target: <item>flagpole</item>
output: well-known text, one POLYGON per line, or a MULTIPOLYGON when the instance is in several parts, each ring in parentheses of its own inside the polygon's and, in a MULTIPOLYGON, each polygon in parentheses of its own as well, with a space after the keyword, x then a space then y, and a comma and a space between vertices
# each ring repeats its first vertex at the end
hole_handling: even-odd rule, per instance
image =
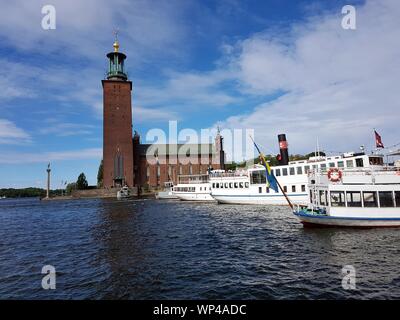
MULTIPOLYGON (((279 188, 283 194, 291 209, 294 210, 294 207, 287 195, 285 191, 284 191, 277 178, 274 175, 274 178, 279 188)), ((259 157, 260 156, 262 161, 264 162, 266 168, 266 161, 264 156, 261 151, 260 151, 251 135, 250 137, 259 153, 259 157)), ((266 169, 267 171, 267 168, 266 169)))

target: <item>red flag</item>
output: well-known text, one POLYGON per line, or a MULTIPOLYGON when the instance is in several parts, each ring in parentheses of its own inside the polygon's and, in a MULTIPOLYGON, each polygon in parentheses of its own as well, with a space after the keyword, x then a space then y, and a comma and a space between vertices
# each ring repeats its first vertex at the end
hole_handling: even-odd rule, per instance
POLYGON ((384 146, 382 142, 381 136, 375 131, 377 130, 374 130, 376 143, 376 148, 384 148, 384 146))

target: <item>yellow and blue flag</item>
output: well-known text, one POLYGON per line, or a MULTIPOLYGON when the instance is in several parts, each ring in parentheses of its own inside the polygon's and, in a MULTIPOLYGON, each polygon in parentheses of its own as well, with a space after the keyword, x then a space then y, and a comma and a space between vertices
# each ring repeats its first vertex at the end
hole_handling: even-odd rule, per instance
POLYGON ((271 170, 271 169, 267 161, 266 160, 264 155, 260 150, 258 146, 254 141, 252 138, 254 144, 256 148, 259 153, 259 156, 261 160, 263 165, 266 169, 266 174, 267 186, 272 189, 276 192, 278 192, 278 185, 275 177, 271 170))

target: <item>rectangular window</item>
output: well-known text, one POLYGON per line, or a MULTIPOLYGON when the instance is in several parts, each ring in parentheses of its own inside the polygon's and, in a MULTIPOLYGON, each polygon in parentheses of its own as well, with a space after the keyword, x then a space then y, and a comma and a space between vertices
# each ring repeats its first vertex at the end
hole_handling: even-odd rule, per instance
POLYGON ((301 185, 301 191, 304 192, 306 191, 306 186, 305 185, 301 185))
POLYGON ((270 188, 266 187, 266 193, 269 193, 269 189, 270 188))
POLYGON ((290 175, 295 175, 295 168, 294 167, 290 167, 289 169, 290 173, 290 175))
POLYGON ((349 168, 353 168, 354 167, 354 163, 353 160, 346 160, 346 166, 349 168))
POLYGON ((266 171, 262 170, 264 171, 255 171, 251 172, 250 180, 252 184, 265 184, 266 182, 266 171))
POLYGON ((308 174, 310 170, 310 166, 309 165, 305 165, 307 166, 304 166, 304 170, 306 174, 308 174))
POLYGON ((283 186, 284 193, 285 192, 287 192, 287 186, 283 186))
POLYGON ((344 207, 345 205, 345 201, 344 192, 340 191, 331 191, 331 206, 334 207, 344 207))
POLYGON ((283 168, 282 170, 282 174, 283 176, 287 176, 288 175, 288 171, 287 168, 283 168))
POLYGON ((276 169, 275 172, 275 176, 280 176, 281 174, 281 170, 280 169, 276 169))
POLYGON ((297 167, 297 174, 301 175, 303 172, 302 171, 302 167, 297 167))
POLYGON ((395 198, 396 206, 399 207, 400 207, 400 191, 395 191, 395 198))
POLYGON ((364 167, 363 163, 363 159, 362 158, 358 158, 357 160, 356 158, 356 167, 364 167))
POLYGON ((259 187, 259 193, 262 193, 262 187, 259 187))
POLYGON ((326 165, 327 164, 323 163, 321 165, 321 170, 326 170, 326 165))
POLYGON ((326 199, 324 190, 320 190, 319 193, 320 200, 320 204, 324 206, 326 205, 326 199))
POLYGON ((294 185, 292 185, 292 192, 295 193, 296 191, 296 186, 294 185))
POLYGON ((212 188, 215 188, 215 183, 212 183, 212 188))
POLYGON ((377 201, 376 192, 363 192, 364 207, 377 207, 377 201))
POLYGON ((338 168, 343 168, 344 166, 344 161, 338 161, 338 168))
POLYGON ((380 207, 394 207, 393 196, 393 195, 391 191, 381 191, 377 194, 379 194, 379 199, 380 207))
POLYGON ((329 163, 329 167, 331 168, 335 167, 335 163, 334 162, 330 162, 332 163, 329 163))
POLYGON ((350 207, 362 207, 361 198, 361 193, 359 192, 346 192, 347 202, 347 206, 350 207))
POLYGON ((161 169, 160 171, 160 167, 158 164, 157 169, 157 177, 160 177, 161 169))

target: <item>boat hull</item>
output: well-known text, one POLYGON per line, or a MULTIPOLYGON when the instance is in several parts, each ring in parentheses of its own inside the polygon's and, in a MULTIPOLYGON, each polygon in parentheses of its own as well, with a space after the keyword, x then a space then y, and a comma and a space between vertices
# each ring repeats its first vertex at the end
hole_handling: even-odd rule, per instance
MULTIPOLYGON (((211 194, 219 203, 224 204, 245 204, 266 205, 287 205, 287 201, 284 196, 280 195, 219 195, 211 194)), ((305 205, 307 202, 307 194, 303 194, 305 195, 293 196, 289 197, 293 204, 305 205)))
POLYGON ((210 194, 204 193, 188 193, 184 192, 186 193, 172 193, 176 196, 181 200, 184 201, 215 201, 215 200, 210 194))
POLYGON ((371 218, 349 217, 339 217, 320 215, 308 214, 301 211, 293 213, 300 219, 304 226, 316 227, 314 226, 337 227, 358 227, 362 228, 385 227, 400 227, 400 218, 371 218))

